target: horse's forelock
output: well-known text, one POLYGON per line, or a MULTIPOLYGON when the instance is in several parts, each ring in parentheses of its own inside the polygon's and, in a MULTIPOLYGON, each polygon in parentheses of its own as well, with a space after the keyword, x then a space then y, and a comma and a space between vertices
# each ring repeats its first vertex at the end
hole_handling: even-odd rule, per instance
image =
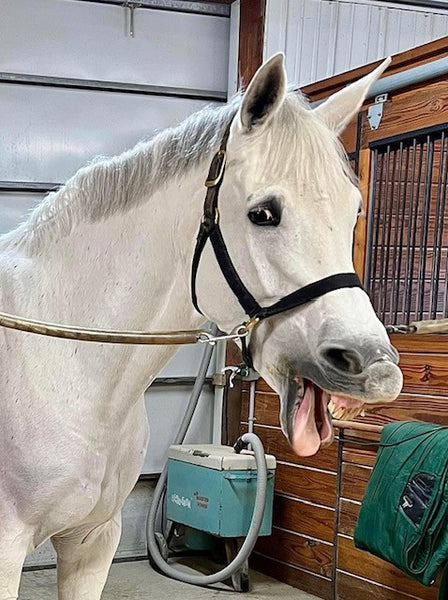
POLYGON ((345 151, 336 134, 327 127, 311 109, 308 103, 299 92, 293 91, 288 93, 282 106, 278 112, 266 137, 269 147, 259 156, 266 163, 260 165, 260 171, 266 173, 272 173, 279 177, 293 178, 306 186, 312 186, 316 184, 327 191, 330 197, 340 189, 340 183, 348 177, 354 182, 355 177, 351 170, 345 151))

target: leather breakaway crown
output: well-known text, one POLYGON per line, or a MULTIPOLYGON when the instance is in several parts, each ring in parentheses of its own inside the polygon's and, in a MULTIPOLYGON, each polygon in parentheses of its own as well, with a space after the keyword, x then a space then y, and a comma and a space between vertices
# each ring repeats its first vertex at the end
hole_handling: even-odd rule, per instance
MULTIPOLYGON (((226 128, 219 149, 212 159, 205 185, 207 189, 203 210, 203 216, 197 238, 192 262, 191 277, 191 293, 193 303, 197 311, 203 314, 198 305, 196 289, 196 280, 201 256, 207 240, 210 240, 218 264, 224 277, 249 319, 243 326, 249 329, 256 325, 259 321, 305 304, 331 291, 343 288, 363 287, 357 275, 352 272, 334 274, 307 285, 285 296, 270 306, 262 307, 253 296, 241 280, 233 264, 228 251, 220 228, 219 219, 218 198, 225 171, 226 161, 226 148, 230 130, 230 123, 226 128)), ((242 338, 243 352, 250 365, 250 357, 245 346, 245 338, 242 338)))

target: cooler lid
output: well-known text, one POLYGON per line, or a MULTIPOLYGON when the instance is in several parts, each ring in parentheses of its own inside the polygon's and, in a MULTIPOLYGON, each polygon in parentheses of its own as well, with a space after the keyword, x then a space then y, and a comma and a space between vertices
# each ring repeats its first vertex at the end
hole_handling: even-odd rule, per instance
MULTIPOLYGON (((244 449, 239 455, 230 446, 210 444, 187 444, 185 445, 171 445, 168 451, 168 458, 217 470, 252 470, 256 469, 256 462, 253 453, 244 449)), ((266 454, 267 469, 276 469, 276 460, 274 456, 266 454)))

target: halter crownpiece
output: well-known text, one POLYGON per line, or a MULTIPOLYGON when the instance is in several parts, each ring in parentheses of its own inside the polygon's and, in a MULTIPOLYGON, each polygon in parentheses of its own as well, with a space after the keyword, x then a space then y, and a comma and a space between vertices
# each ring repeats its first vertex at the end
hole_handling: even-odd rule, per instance
MULTIPOLYGON (((334 274, 307 285, 285 296, 278 301, 267 307, 262 307, 253 296, 242 281, 231 260, 220 228, 218 202, 220 188, 225 174, 226 158, 226 147, 230 132, 230 123, 226 128, 219 149, 212 159, 205 185, 207 189, 203 210, 203 215, 197 238, 192 262, 191 277, 191 291, 192 301, 197 311, 203 314, 199 307, 196 289, 196 279, 200 261, 206 242, 210 240, 217 261, 223 275, 232 291, 249 319, 243 326, 248 330, 252 329, 259 321, 305 304, 327 293, 343 288, 363 287, 356 273, 352 272, 334 274)), ((251 360, 247 350, 244 337, 242 341, 246 361, 251 365, 251 360)))

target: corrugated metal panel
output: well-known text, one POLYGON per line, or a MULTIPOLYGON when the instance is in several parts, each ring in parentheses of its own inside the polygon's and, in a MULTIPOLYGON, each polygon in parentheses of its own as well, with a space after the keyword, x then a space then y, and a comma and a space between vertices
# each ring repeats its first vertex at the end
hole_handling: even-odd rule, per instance
POLYGON ((2 109, 0 113, 0 148, 2 159, 0 165, 0 180, 17 181, 27 181, 64 182, 79 168, 97 156, 118 154, 133 146, 141 139, 148 139, 156 132, 180 122, 190 114, 211 103, 198 100, 84 90, 79 90, 12 84, 0 84, 0 102, 2 109))
POLYGON ((2 0, 0 26, 0 71, 7 72, 108 81, 114 81, 211 90, 225 92, 227 88, 230 19, 226 18, 149 9, 135 9, 134 20, 135 37, 129 35, 127 10, 119 6, 62 0, 2 0))
POLYGON ((326 78, 384 57, 428 42, 448 34, 448 11, 418 8, 414 6, 392 5, 384 2, 339 0, 267 0, 267 21, 265 41, 265 58, 279 51, 285 52, 289 81, 302 85, 326 78))
POLYGON ((40 193, 6 192, 0 192, 0 235, 8 232, 12 230, 25 220, 27 215, 37 206, 42 199, 44 195, 40 193))

